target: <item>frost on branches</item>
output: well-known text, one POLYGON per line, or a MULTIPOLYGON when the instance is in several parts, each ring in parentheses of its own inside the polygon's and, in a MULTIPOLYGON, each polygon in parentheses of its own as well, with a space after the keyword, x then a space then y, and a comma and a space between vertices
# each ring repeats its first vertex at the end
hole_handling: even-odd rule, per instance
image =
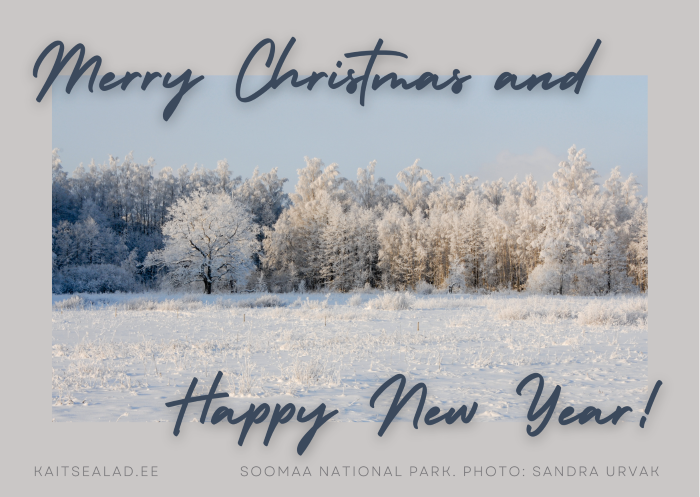
POLYGON ((205 291, 269 291, 276 292, 329 290, 345 292, 360 288, 392 290, 463 292, 509 289, 554 294, 600 295, 648 290, 647 201, 638 196, 639 185, 632 174, 626 179, 616 167, 602 183, 583 151, 572 147, 550 182, 540 187, 531 177, 482 183, 470 175, 437 179, 417 162, 399 173, 393 186, 377 176, 375 161, 357 171, 357 180, 342 178, 338 165, 307 158, 305 168, 299 169, 295 193, 288 195, 282 190, 287 179, 277 177, 277 169, 262 174, 256 169, 250 179, 232 176, 227 161, 219 161, 215 170, 181 167, 176 174, 168 167, 154 174, 155 161, 137 165, 130 153, 122 163, 112 156, 104 165, 79 166, 70 178, 63 170, 56 150, 52 156, 53 188, 52 196, 54 292, 125 291, 163 286, 198 288, 205 291))
POLYGON ((215 283, 231 289, 237 288, 239 282, 245 282, 253 267, 252 257, 259 244, 255 236, 259 228, 252 222, 252 214, 240 203, 224 193, 209 193, 198 189, 188 197, 178 200, 169 210, 169 221, 164 224, 162 231, 164 238, 164 248, 150 253, 144 262, 145 267, 154 267, 168 269, 167 278, 174 286, 179 287, 198 282, 202 282, 205 294, 210 294, 215 283))

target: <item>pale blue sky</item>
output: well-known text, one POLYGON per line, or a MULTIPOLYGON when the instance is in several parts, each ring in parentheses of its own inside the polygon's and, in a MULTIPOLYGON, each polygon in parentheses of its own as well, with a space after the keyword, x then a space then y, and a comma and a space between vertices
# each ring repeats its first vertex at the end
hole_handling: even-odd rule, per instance
MULTIPOLYGON (((176 91, 165 89, 155 83, 144 93, 137 84, 125 91, 87 92, 85 77, 68 96, 64 91, 66 76, 54 82, 52 147, 59 147, 65 170, 72 171, 81 162, 105 162, 110 154, 123 158, 131 150, 139 163, 155 157, 157 168, 199 164, 213 169, 219 159, 227 159, 235 175, 249 176, 257 164, 263 172, 278 166, 280 175, 290 179, 286 191, 293 191, 297 169, 304 166, 303 156, 319 157, 327 164, 338 162, 342 175, 355 179, 357 169, 377 159, 377 173, 394 184, 397 173, 420 157, 420 164, 438 176, 471 174, 483 179, 510 179, 516 174, 522 180, 529 172, 540 182, 547 181, 572 144, 586 149, 589 160, 604 178, 618 164, 625 176, 633 172, 643 186, 642 195, 647 195, 647 76, 588 76, 579 95, 570 90, 493 90, 494 76, 478 76, 467 82, 461 94, 427 89, 419 92, 385 88, 367 94, 366 107, 359 106, 359 91, 353 95, 318 84, 311 93, 304 88, 293 89, 286 84, 248 104, 235 100, 235 76, 208 76, 183 97, 182 101, 168 123, 162 120, 163 107, 176 91)), ((266 77, 250 77, 248 85, 260 85, 266 77)))

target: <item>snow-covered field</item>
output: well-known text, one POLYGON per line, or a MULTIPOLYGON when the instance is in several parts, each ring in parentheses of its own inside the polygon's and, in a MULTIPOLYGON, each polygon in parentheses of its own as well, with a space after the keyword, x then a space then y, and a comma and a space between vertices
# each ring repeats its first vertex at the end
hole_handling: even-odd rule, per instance
MULTIPOLYGON (((424 381, 429 389, 426 407, 436 405, 444 409, 479 402, 476 420, 524 419, 534 391, 534 381, 519 398, 515 387, 528 373, 539 372, 547 379, 546 396, 557 383, 563 388, 557 411, 570 404, 578 411, 591 404, 609 413, 619 405, 635 409, 622 420, 637 420, 647 401, 647 296, 565 297, 518 294, 464 295, 412 295, 403 293, 199 295, 146 294, 52 296, 52 414, 54 421, 175 421, 178 410, 165 408, 165 402, 182 398, 195 375, 199 380, 196 394, 206 393, 217 371, 225 373, 218 390, 228 392, 231 397, 212 403, 240 410, 252 403, 293 403, 313 408, 324 401, 330 409, 340 409, 337 421, 381 421, 396 387, 385 392, 376 409, 369 408, 369 398, 382 383, 398 372, 407 375, 410 385, 424 381)), ((189 407, 185 422, 199 416, 201 405, 189 407)), ((404 420, 411 417, 416 404, 413 400, 402 412, 404 420)))

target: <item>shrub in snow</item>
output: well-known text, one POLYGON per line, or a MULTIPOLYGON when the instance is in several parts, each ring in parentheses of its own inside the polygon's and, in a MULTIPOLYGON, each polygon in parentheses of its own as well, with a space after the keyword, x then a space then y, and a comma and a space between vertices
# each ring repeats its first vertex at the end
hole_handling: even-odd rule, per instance
POLYGON ((415 293, 418 294, 427 295, 433 293, 434 289, 433 285, 425 281, 421 280, 416 286, 415 289, 415 293))
POLYGON ((237 302, 227 299, 221 298, 217 298, 214 303, 215 307, 222 309, 229 309, 233 307, 237 307, 237 302))
POLYGON ((52 291, 57 294, 68 293, 100 293, 129 292, 136 289, 136 284, 133 275, 122 267, 110 264, 95 264, 82 266, 66 266, 54 275, 52 285, 52 291))
POLYGON ((201 302, 201 298, 197 295, 191 294, 187 294, 189 295, 184 295, 180 300, 185 303, 188 303, 201 302))
POLYGON ((162 301, 158 301, 146 298, 136 298, 127 300, 121 303, 119 307, 124 310, 151 311, 169 311, 192 310, 200 309, 204 306, 203 302, 195 296, 187 295, 182 298, 162 301))
POLYGON ((362 303, 362 297, 361 295, 356 293, 350 297, 348 301, 348 305, 356 307, 361 305, 362 303))
POLYGON ((584 325, 599 325, 610 326, 633 325, 646 326, 648 314, 647 307, 647 302, 645 298, 633 298, 622 300, 604 300, 592 302, 581 311, 578 316, 578 323, 584 325))
POLYGON ((529 292, 543 294, 559 294, 561 289, 568 290, 569 279, 565 271, 558 265, 541 264, 534 269, 529 276, 527 282, 527 289, 529 292))
POLYGON ((413 309, 420 309, 424 310, 437 309, 461 309, 472 308, 476 306, 483 306, 483 303, 475 299, 462 297, 458 298, 444 297, 446 298, 434 298, 416 299, 415 303, 412 306, 413 309))
POLYGON ((410 310, 413 306, 415 302, 415 297, 408 292, 402 293, 397 292, 395 293, 386 293, 368 302, 368 309, 393 310, 410 310))
POLYGON ((497 319, 508 320, 524 320, 529 318, 532 314, 531 310, 526 307, 528 306, 520 305, 519 301, 513 303, 517 305, 509 305, 504 302, 499 305, 489 305, 488 307, 497 319))
POLYGON ((268 289, 267 285, 265 281, 263 272, 260 272, 255 284, 254 291, 257 293, 267 293, 268 289))
POLYGON ((305 300, 301 300, 299 297, 292 305, 294 307, 299 307, 300 309, 311 310, 317 310, 324 309, 328 308, 328 300, 331 294, 330 293, 325 295, 325 300, 322 301, 313 299, 313 300, 308 297, 307 296, 305 300))
POLYGON ((504 298, 490 299, 487 304, 487 308, 492 312, 497 319, 508 320, 545 319, 551 320, 572 319, 576 317, 577 313, 569 301, 555 298, 547 298, 535 296, 524 298, 504 298))
POLYGON ((294 382, 306 386, 321 384, 332 386, 339 384, 339 373, 338 369, 328 365, 327 361, 317 358, 313 358, 307 361, 303 361, 297 357, 294 363, 283 372, 294 382))
POLYGON ((286 304, 276 295, 267 294, 254 299, 250 299, 242 301, 240 301, 237 305, 242 308, 253 308, 276 307, 281 307, 286 304))
POLYGON ((84 302, 82 298, 78 296, 74 296, 67 299, 54 303, 53 307, 58 310, 66 310, 70 309, 83 308, 84 302))
POLYGON ((122 302, 119 307, 123 310, 163 310, 158 308, 160 303, 146 298, 135 298, 122 302))

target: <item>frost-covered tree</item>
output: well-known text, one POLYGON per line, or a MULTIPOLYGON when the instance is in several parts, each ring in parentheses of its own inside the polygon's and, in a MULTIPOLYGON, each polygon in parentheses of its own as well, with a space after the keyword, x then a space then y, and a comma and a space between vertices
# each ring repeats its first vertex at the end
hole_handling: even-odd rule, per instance
POLYGON ((320 159, 305 157, 306 167, 297 170, 299 178, 294 193, 289 196, 293 205, 284 210, 272 228, 265 228, 263 266, 273 279, 272 285, 290 291, 297 287, 300 280, 304 280, 306 288, 316 288, 323 285, 324 249, 322 234, 329 222, 329 214, 332 208, 338 204, 343 205, 347 202, 347 194, 339 189, 344 182, 339 179, 338 165, 334 163, 326 167, 320 159))
POLYGON ((332 200, 340 200, 343 194, 338 190, 343 181, 339 174, 339 166, 335 163, 325 166, 321 159, 304 157, 306 164, 304 168, 297 170, 299 178, 298 182, 295 188, 295 193, 290 196, 295 205, 300 205, 317 200, 325 194, 332 200))
MULTIPOLYGON (((109 263, 120 267, 123 261, 127 267, 139 269, 133 274, 139 284, 154 286, 155 267, 143 268, 142 264, 147 254, 163 248, 163 229, 169 208, 180 199, 187 197, 198 188, 213 193, 225 193, 240 201, 253 213, 255 222, 272 226, 285 207, 287 196, 283 190, 284 178, 278 178, 276 171, 260 174, 257 170, 244 186, 239 176, 234 178, 227 161, 219 161, 213 171, 197 165, 192 172, 184 165, 175 171, 170 167, 164 167, 158 171, 156 161, 150 158, 145 164, 137 163, 130 152, 123 160, 111 155, 103 164, 90 161, 87 165, 80 164, 69 176, 63 169, 57 149, 52 154, 52 229, 56 229, 53 251, 56 255, 57 274, 63 271, 65 254, 72 250, 77 255, 79 251, 76 233, 85 228, 86 218, 91 217, 95 224, 92 228, 97 237, 90 237, 90 230, 85 232, 87 239, 102 243, 107 249, 109 263), (66 245, 63 250, 56 243, 66 245)), ((104 265, 97 256, 84 258, 82 254, 69 260, 70 265, 104 265)))
POLYGON ((559 170, 554 173, 551 188, 562 193, 575 194, 579 199, 584 199, 596 194, 599 190, 599 187, 595 181, 598 176, 597 170, 593 169, 587 159, 584 149, 578 150, 574 144, 568 151, 568 160, 564 161, 559 164, 559 170))
POLYGON ((122 240, 111 230, 102 226, 89 215, 84 220, 73 223, 62 221, 53 231, 53 252, 55 256, 55 266, 59 270, 69 266, 100 264, 114 264, 119 265, 128 255, 128 251, 122 240))
POLYGON ((486 243, 484 229, 487 220, 492 213, 488 207, 482 202, 477 194, 474 193, 469 196, 461 215, 461 222, 463 226, 463 257, 465 269, 465 281, 467 286, 475 289, 483 286, 486 262, 486 243))
POLYGON ((393 205, 378 221, 377 228, 379 247, 378 253, 379 265, 382 275, 382 286, 386 289, 397 289, 399 286, 399 260, 401 249, 402 234, 401 233, 401 222, 403 218, 402 208, 397 205, 393 205))
POLYGON ((259 227, 252 222, 252 216, 243 205, 224 193, 215 194, 197 190, 189 197, 178 200, 168 211, 169 219, 162 228, 165 239, 165 247, 149 254, 143 265, 166 269, 168 278, 177 286, 198 282, 202 283, 206 294, 210 294, 213 286, 216 282, 245 280, 253 268, 252 257, 259 245, 255 237, 259 227))
POLYGON ((630 290, 632 286, 632 278, 627 275, 627 258, 619 243, 617 236, 613 229, 607 229, 602 235, 598 241, 594 257, 594 265, 598 278, 599 292, 603 294, 625 292, 630 290))
POLYGON ((413 165, 403 170, 397 174, 398 183, 394 185, 393 190, 406 213, 412 214, 418 209, 424 210, 428 208, 428 198, 435 188, 442 184, 443 179, 442 177, 435 179, 430 171, 419 166, 418 158, 413 165))
POLYGON ((478 183, 478 178, 466 175, 444 181, 416 163, 399 173, 393 186, 378 177, 376 162, 357 170, 357 180, 343 179, 338 164, 325 165, 320 159, 305 158, 305 167, 299 169, 295 192, 287 196, 276 168, 264 174, 256 168, 248 179, 235 178, 227 161, 219 161, 213 171, 201 166, 157 169, 156 162, 137 163, 130 152, 122 161, 113 155, 105 162, 78 166, 71 175, 64 172, 57 150, 52 153, 52 254, 55 291, 78 291, 82 288, 101 288, 105 291, 126 290, 141 285, 154 287, 159 266, 165 277, 161 280, 182 284, 194 278, 200 283, 209 281, 209 291, 264 288, 274 292, 326 289, 345 291, 369 285, 390 290, 422 287, 469 291, 510 289, 562 294, 593 294, 648 289, 648 247, 647 202, 638 196, 640 186, 633 174, 624 179, 619 167, 612 170, 602 184, 583 151, 573 147, 550 181, 540 187, 529 175, 522 183, 516 178, 478 183), (239 265, 206 263, 202 273, 190 259, 174 262, 173 236, 168 235, 176 206, 202 196, 223 197, 249 214, 254 231, 250 243, 260 242, 263 250, 254 247, 239 265), (150 263, 167 254, 174 265, 143 265, 148 253, 150 263), (241 277, 253 264, 256 277, 241 277), (109 277, 120 283, 110 286, 109 277))
POLYGON ((385 208, 394 201, 390 186, 386 184, 384 178, 375 176, 376 161, 371 161, 367 168, 358 168, 357 173, 357 182, 348 181, 345 186, 353 201, 361 207, 368 209, 372 209, 380 206, 385 208))
POLYGON ((647 201, 645 200, 635 211, 634 216, 629 223, 631 240, 628 251, 629 274, 633 277, 634 283, 642 292, 646 292, 648 288, 648 232, 647 209, 647 201))
POLYGON ((75 205, 75 200, 72 194, 68 175, 63 169, 58 149, 52 150, 52 224, 54 227, 58 225, 60 221, 74 221, 76 212, 75 205))
POLYGON ((305 202, 301 196, 293 196, 293 206, 284 211, 272 228, 265 228, 263 266, 275 281, 271 284, 290 291, 303 279, 308 288, 316 288, 323 284, 322 272, 324 255, 322 233, 328 222, 329 210, 336 204, 325 190, 315 194, 312 200, 305 202))
POLYGON ((256 166, 250 179, 245 179, 240 186, 234 191, 233 196, 251 210, 255 222, 260 225, 270 227, 275 223, 288 204, 288 196, 284 191, 284 184, 289 180, 278 177, 278 168, 273 168, 270 172, 261 174, 256 166))
POLYGON ((447 183, 442 182, 429 194, 428 201, 428 207, 430 211, 441 211, 445 212, 456 211, 462 208, 467 196, 476 189, 476 183, 479 178, 468 175, 459 177, 459 181, 455 180, 454 176, 450 175, 450 181, 447 183))
POLYGON ((550 189, 544 200, 545 210, 544 230, 540 236, 541 255, 542 265, 537 267, 530 276, 529 288, 546 293, 564 294, 572 291, 577 281, 576 277, 577 273, 582 271, 583 266, 590 262, 590 242, 596 238, 596 231, 585 223, 582 203, 575 190, 560 191, 550 183, 550 189))
POLYGON ((323 253, 321 275, 323 277, 325 286, 332 290, 348 291, 354 288, 363 288, 365 284, 376 285, 379 279, 378 268, 378 249, 376 219, 372 210, 355 205, 346 214, 339 203, 335 203, 330 209, 328 215, 328 223, 321 232, 322 248, 323 253))
POLYGON ((448 276, 445 283, 448 289, 449 293, 453 293, 456 288, 466 288, 465 271, 463 264, 459 261, 457 257, 452 257, 451 259, 448 276))

